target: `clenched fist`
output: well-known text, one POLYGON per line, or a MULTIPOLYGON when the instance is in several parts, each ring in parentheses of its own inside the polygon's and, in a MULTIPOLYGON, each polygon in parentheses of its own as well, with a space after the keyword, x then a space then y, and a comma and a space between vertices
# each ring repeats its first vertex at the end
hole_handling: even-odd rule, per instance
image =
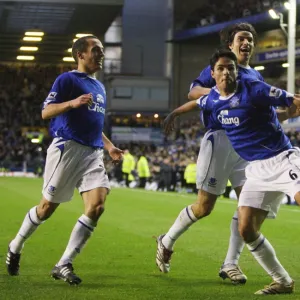
POLYGON ((91 93, 87 94, 84 94, 75 99, 70 101, 70 107, 73 108, 78 108, 84 105, 86 105, 91 106, 93 103, 93 97, 91 93))

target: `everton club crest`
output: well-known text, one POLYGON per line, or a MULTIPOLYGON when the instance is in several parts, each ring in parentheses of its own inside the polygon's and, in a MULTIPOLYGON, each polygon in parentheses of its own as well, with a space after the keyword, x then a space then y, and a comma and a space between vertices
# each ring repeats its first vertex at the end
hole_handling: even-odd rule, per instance
POLYGON ((229 105, 231 108, 235 108, 235 107, 239 106, 240 101, 238 97, 234 96, 231 100, 230 98, 229 105))

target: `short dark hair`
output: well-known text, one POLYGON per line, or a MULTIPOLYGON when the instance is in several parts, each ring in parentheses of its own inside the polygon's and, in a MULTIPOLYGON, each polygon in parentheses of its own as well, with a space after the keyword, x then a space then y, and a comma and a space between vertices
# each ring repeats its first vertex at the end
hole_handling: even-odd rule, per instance
POLYGON ((89 35, 80 38, 75 41, 72 47, 72 55, 76 63, 78 63, 77 52, 79 52, 81 53, 86 51, 88 46, 88 39, 97 39, 99 38, 93 35, 89 35))
POLYGON ((237 33, 242 31, 246 31, 251 33, 253 36, 254 45, 256 45, 257 41, 257 33, 255 29, 251 24, 247 23, 236 23, 225 28, 220 31, 220 36, 221 44, 225 47, 229 47, 230 43, 231 45, 233 41, 236 34, 237 33))
POLYGON ((236 55, 231 51, 227 49, 220 49, 216 51, 215 51, 210 60, 210 64, 211 70, 214 70, 214 68, 216 64, 221 57, 225 57, 231 59, 233 61, 234 61, 235 66, 237 67, 238 64, 236 55))

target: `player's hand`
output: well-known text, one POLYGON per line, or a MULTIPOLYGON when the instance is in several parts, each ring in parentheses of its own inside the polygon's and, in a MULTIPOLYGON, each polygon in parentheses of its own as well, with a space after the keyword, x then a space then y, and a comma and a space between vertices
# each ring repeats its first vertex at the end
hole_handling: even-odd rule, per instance
POLYGON ((169 114, 166 118, 163 123, 163 128, 166 135, 168 135, 175 129, 175 125, 174 122, 176 118, 176 117, 173 113, 169 114))
POLYGON ((122 161, 123 157, 124 151, 116 147, 113 147, 108 151, 111 158, 112 158, 112 162, 114 165, 118 164, 122 161))
POLYGON ((290 118, 294 118, 299 116, 300 111, 300 107, 294 106, 296 105, 291 105, 290 107, 286 108, 287 117, 288 119, 290 118))
POLYGON ((86 105, 91 106, 93 103, 93 97, 91 93, 87 94, 84 94, 75 99, 70 101, 70 107, 73 108, 78 108, 84 105, 86 105))

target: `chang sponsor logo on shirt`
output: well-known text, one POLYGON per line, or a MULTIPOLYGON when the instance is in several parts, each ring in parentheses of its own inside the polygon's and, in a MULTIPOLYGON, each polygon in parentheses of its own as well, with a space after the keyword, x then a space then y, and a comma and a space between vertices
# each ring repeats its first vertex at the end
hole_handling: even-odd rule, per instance
POLYGON ((228 117, 228 110, 222 110, 218 116, 218 118, 217 116, 219 122, 224 125, 230 125, 234 124, 235 126, 239 126, 240 122, 239 118, 237 117, 228 117))
POLYGON ((104 108, 100 105, 105 103, 104 97, 100 94, 97 94, 96 97, 96 103, 93 99, 93 105, 88 107, 89 110, 92 111, 99 113, 105 114, 105 108, 104 108))

